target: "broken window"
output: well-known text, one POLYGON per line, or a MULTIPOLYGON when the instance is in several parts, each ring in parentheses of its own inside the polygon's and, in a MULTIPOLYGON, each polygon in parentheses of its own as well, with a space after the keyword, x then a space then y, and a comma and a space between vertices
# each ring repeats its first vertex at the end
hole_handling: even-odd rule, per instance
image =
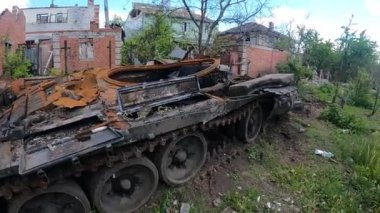
POLYGON ((48 23, 49 21, 49 16, 46 12, 45 14, 37 14, 37 23, 48 23))
POLYGON ((188 23, 186 22, 185 21, 182 25, 182 30, 183 32, 187 32, 188 28, 188 23))
POLYGON ((63 23, 64 22, 63 18, 63 14, 61 13, 57 13, 56 16, 56 22, 59 23, 63 23))
POLYGON ((92 60, 94 58, 93 49, 93 42, 81 42, 79 46, 80 60, 92 60))
POLYGON ((4 44, 5 48, 5 53, 10 53, 12 48, 12 44, 10 42, 6 41, 5 42, 4 44))
POLYGON ((133 18, 134 18, 140 15, 141 11, 138 9, 134 9, 130 12, 130 16, 133 18))

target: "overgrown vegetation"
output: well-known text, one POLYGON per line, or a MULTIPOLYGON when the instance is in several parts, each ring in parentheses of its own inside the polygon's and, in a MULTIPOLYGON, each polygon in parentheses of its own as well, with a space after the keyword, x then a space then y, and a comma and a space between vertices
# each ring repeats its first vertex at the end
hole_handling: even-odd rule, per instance
POLYGON ((370 92, 372 84, 371 83, 371 79, 369 74, 367 70, 363 69, 360 69, 356 76, 350 83, 350 85, 348 91, 348 104, 369 109, 372 107, 372 103, 370 101, 370 97, 371 93, 370 92))
POLYGON ((257 191, 252 188, 249 188, 242 193, 238 192, 232 192, 226 195, 223 200, 224 204, 224 206, 226 206, 230 207, 236 211, 242 213, 247 213, 256 212, 257 210, 257 200, 259 195, 257 191))
POLYGON ((32 65, 30 61, 26 59, 21 51, 17 51, 14 53, 7 53, 5 57, 5 61, 4 66, 5 75, 9 76, 15 79, 31 76, 30 71, 31 65, 32 65))
POLYGON ((144 64, 149 61, 156 59, 168 58, 168 56, 175 46, 173 32, 168 19, 164 14, 156 14, 153 22, 142 30, 136 35, 132 38, 126 41, 122 49, 122 64, 133 64, 135 63, 134 59, 137 58, 140 62, 144 64))
POLYGON ((290 59, 290 60, 286 62, 280 63, 277 66, 277 70, 281 73, 293 73, 295 77, 295 84, 296 82, 297 86, 301 79, 306 78, 310 78, 312 75, 312 70, 307 67, 302 65, 300 61, 295 59, 290 59))
POLYGON ((321 113, 320 118, 326 121, 328 121, 340 128, 350 130, 353 132, 358 133, 362 133, 368 131, 368 130, 364 125, 363 121, 354 115, 343 111, 340 107, 335 104, 332 104, 329 106, 321 113))

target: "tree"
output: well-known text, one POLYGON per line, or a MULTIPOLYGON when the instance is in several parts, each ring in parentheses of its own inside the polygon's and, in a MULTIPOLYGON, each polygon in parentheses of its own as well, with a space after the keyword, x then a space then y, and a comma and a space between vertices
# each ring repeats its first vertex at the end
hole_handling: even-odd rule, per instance
POLYGON ((332 42, 328 41, 323 41, 319 39, 315 41, 311 41, 311 43, 307 45, 307 46, 304 53, 303 59, 303 63, 308 65, 314 67, 317 73, 320 74, 321 71, 328 72, 333 72, 333 71, 336 67, 337 59, 337 55, 334 48, 334 44, 332 42))
POLYGON ((374 64, 371 74, 371 76, 373 80, 373 87, 374 87, 376 91, 375 98, 374 102, 372 106, 372 110, 370 114, 369 113, 369 117, 374 115, 377 111, 379 107, 378 104, 379 101, 378 100, 380 96, 380 64, 376 64, 375 66, 374 64))
POLYGON ((121 16, 115 14, 113 18, 110 22, 111 27, 112 25, 119 26, 123 26, 124 22, 121 16))
POLYGON ((342 27, 343 33, 341 37, 337 41, 339 47, 337 51, 339 64, 339 68, 334 71, 333 75, 333 79, 335 83, 335 91, 333 96, 332 103, 335 103, 339 92, 339 88, 340 82, 346 82, 351 79, 355 78, 358 74, 361 68, 368 70, 370 70, 370 68, 377 60, 376 49, 377 47, 376 42, 370 40, 367 36, 365 31, 363 31, 357 36, 357 32, 352 30, 353 20, 352 16, 347 26, 342 27))
POLYGON ((269 0, 181 0, 184 7, 189 14, 191 19, 197 28, 198 34, 198 40, 197 45, 199 54, 202 55, 204 51, 209 45, 214 31, 221 22, 234 23, 240 26, 254 17, 259 15, 267 8, 269 0), (206 18, 210 18, 214 20, 211 24, 205 33, 205 22, 206 18), (199 19, 195 17, 194 10, 199 11, 200 15, 199 19), (206 40, 203 44, 203 38, 206 38, 206 40))
POLYGON ((167 57, 174 47, 174 39, 173 32, 168 19, 162 14, 156 14, 151 24, 145 27, 145 28, 132 38, 126 41, 122 49, 122 64, 134 64, 134 59, 137 58, 142 64, 155 59, 159 59, 167 57))
POLYGON ((348 92, 348 103, 351 105, 357 106, 358 107, 369 108, 373 105, 370 102, 370 91, 372 87, 372 85, 371 78, 369 73, 366 69, 362 68, 360 68, 356 76, 350 83, 349 89, 348 92))

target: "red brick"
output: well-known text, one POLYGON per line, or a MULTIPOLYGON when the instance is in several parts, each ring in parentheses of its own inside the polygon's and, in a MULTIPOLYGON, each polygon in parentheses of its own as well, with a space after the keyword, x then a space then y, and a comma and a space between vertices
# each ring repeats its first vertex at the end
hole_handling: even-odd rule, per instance
POLYGON ((22 11, 16 7, 14 7, 11 13, 7 8, 1 13, 0 18, 0 75, 4 74, 3 73, 3 66, 5 54, 5 46, 4 41, 8 40, 12 45, 12 50, 13 52, 17 49, 19 45, 25 43, 25 17, 22 11))

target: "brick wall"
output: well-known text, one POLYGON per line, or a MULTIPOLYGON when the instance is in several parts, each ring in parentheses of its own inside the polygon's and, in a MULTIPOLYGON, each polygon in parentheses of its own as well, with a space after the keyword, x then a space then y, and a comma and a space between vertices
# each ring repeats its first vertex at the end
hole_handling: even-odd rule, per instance
POLYGON ((65 56, 64 45, 66 40, 68 49, 67 52, 67 65, 68 73, 77 70, 82 70, 90 68, 109 68, 110 61, 109 60, 109 42, 111 42, 111 68, 120 65, 121 59, 120 51, 123 43, 121 40, 121 29, 117 29, 98 29, 94 31, 70 32, 65 32, 55 33, 53 36, 53 57, 54 67, 63 71, 65 70, 65 56))
POLYGON ((23 44, 25 41, 25 17, 22 11, 18 7, 14 6, 11 12, 7 9, 1 13, 0 18, 0 75, 4 74, 3 73, 3 66, 5 54, 5 43, 11 44, 11 51, 15 52, 14 51, 18 48, 19 44, 23 44))
POLYGON ((227 65, 231 67, 231 72, 238 75, 247 70, 248 65, 248 70, 247 74, 252 77, 256 77, 259 75, 263 75, 277 72, 276 65, 281 62, 286 61, 290 53, 274 49, 259 46, 249 45, 244 46, 236 46, 232 47, 229 51, 221 55, 221 64, 227 65), (249 66, 248 62, 249 60, 249 66))
POLYGON ((275 49, 267 48, 259 46, 248 46, 250 47, 246 47, 246 56, 250 61, 249 69, 248 71, 248 75, 252 77, 256 77, 259 75, 263 75, 276 72, 276 65, 281 62, 286 61, 289 55, 289 53, 275 49))

